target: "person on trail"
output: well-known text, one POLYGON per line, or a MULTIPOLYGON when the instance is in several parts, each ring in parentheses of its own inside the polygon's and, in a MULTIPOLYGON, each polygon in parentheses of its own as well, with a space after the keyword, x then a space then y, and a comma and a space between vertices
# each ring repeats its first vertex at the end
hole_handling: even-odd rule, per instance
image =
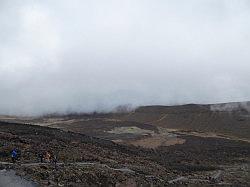
POLYGON ((55 169, 57 170, 57 165, 58 159, 57 155, 54 155, 53 157, 53 161, 55 169))
POLYGON ((17 149, 16 148, 12 150, 11 154, 12 162, 15 163, 17 159, 18 153, 17 154, 17 149))
POLYGON ((45 161, 47 162, 51 162, 51 154, 47 151, 46 150, 45 157, 45 161))
POLYGON ((43 163, 44 155, 41 151, 38 155, 38 159, 39 158, 41 163, 43 163))
POLYGON ((21 156, 21 150, 17 149, 17 160, 19 160, 20 162, 21 156))

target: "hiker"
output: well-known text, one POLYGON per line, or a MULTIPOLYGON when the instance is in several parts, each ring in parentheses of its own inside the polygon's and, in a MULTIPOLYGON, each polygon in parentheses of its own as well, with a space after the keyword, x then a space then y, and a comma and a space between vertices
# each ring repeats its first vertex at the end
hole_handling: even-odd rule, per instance
POLYGON ((12 150, 11 154, 12 162, 15 163, 17 159, 18 155, 17 150, 16 148, 12 150))
POLYGON ((19 160, 20 162, 21 156, 21 150, 17 149, 17 160, 19 160))
POLYGON ((41 163, 43 163, 44 155, 41 151, 38 155, 38 159, 39 158, 41 163))
POLYGON ((46 162, 50 162, 51 160, 51 154, 47 151, 46 150, 45 157, 46 162))
POLYGON ((53 161, 55 169, 57 170, 57 164, 58 160, 57 155, 54 155, 53 157, 53 161))

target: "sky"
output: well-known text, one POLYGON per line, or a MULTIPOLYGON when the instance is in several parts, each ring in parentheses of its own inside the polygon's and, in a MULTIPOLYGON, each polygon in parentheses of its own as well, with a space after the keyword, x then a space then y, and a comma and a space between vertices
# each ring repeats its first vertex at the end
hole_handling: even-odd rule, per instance
POLYGON ((126 0, 45 0, 0 0, 0 114, 15 115, 40 115, 50 113, 109 111, 120 105, 130 105, 134 107, 142 105, 171 105, 193 103, 214 103, 250 100, 250 1, 246 0, 126 0))

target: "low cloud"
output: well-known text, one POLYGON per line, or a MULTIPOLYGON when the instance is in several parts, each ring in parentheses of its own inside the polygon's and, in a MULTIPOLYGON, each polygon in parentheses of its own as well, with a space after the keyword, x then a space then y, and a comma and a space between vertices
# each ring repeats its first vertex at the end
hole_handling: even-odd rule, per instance
POLYGON ((192 103, 211 103, 250 100, 250 52, 250 2, 246 0, 193 0, 187 1, 183 0, 173 1, 164 0, 154 1, 130 0, 124 1, 114 0, 100 1, 96 0, 90 1, 74 0, 69 2, 65 0, 43 1, 34 0, 14 1, 2 0, 0 6, 0 114, 31 115, 37 115, 54 112, 76 112, 109 111, 117 106, 128 104, 134 106, 156 104, 166 105, 192 103))

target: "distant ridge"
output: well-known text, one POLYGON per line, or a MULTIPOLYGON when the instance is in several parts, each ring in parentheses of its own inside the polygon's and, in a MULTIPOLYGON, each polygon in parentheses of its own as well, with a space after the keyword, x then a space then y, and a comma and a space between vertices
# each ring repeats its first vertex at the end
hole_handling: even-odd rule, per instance
POLYGON ((134 112, 120 118, 123 120, 129 121, 133 121, 150 124, 155 126, 168 128, 173 129, 204 132, 213 133, 234 137, 242 138, 250 140, 250 102, 234 102, 230 103, 208 104, 191 104, 172 106, 162 106, 158 105, 152 106, 145 106, 137 108, 134 112))

